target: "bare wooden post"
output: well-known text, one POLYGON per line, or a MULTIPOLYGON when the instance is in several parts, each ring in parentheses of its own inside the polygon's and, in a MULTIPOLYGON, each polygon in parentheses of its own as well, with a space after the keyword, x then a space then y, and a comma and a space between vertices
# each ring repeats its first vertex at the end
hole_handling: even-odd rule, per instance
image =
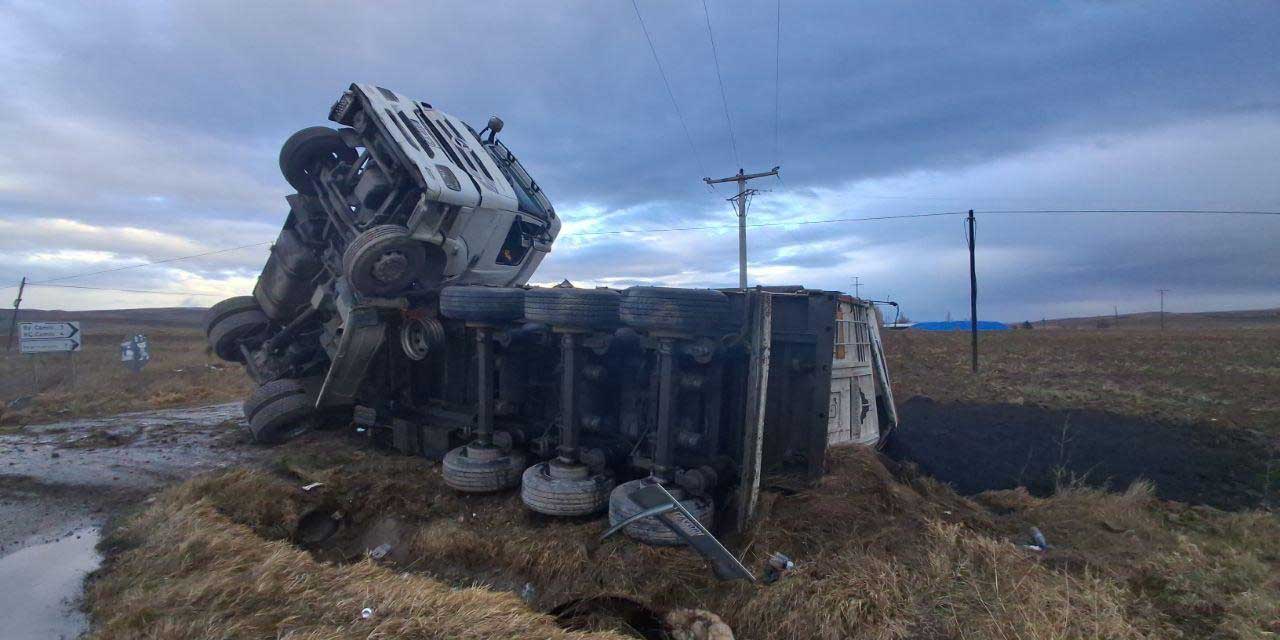
POLYGON ((18 293, 13 305, 13 313, 11 319, 6 350, 11 350, 17 325, 18 313, 27 279, 24 275, 21 281, 18 293))

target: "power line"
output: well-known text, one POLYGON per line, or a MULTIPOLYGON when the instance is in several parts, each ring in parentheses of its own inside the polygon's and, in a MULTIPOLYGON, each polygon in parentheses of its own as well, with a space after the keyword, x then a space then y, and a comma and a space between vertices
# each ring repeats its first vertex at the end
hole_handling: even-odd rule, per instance
MULTIPOLYGON (((633 7, 640 27, 645 37, 656 65, 658 69, 674 110, 678 117, 690 148, 701 175, 708 175, 695 145, 686 121, 675 97, 674 93, 656 50, 655 46, 638 7, 637 0, 632 0, 633 7)), ((709 186, 714 193, 714 188, 709 186)))
POLYGON ((710 19, 706 0, 702 0, 702 5, 704 9, 708 34, 711 46, 715 68, 723 103, 726 120, 728 127, 732 151, 737 165, 742 166, 736 145, 736 138, 734 132, 727 101, 727 97, 718 59, 718 54, 710 19))
POLYGON ((1047 209, 1029 210, 976 210, 985 214, 1105 214, 1175 214, 1198 215, 1280 215, 1280 211, 1252 210, 1220 210, 1198 209, 1058 209, 1047 209))
MULTIPOLYGON (((96 290, 168 295, 220 296, 225 294, 185 291, 168 291, 58 284, 50 284, 58 281, 126 270, 208 256, 268 244, 264 241, 201 253, 177 257, 141 264, 102 270, 25 283, 28 286, 40 286, 71 289, 96 290)), ((1127 214, 1228 215, 1280 216, 1280 211, 1262 210, 1159 209, 1028 209, 1024 210, 974 210, 984 214, 1023 214, 1027 215, 1044 214, 1127 214)), ((744 226, 751 228, 863 222, 904 219, 913 219, 965 215, 967 211, 938 212, 862 217, 848 217, 825 219, 752 223, 744 226)), ((567 236, 591 236, 737 229, 735 225, 707 225, 699 226, 578 232, 567 236)), ((17 288, 18 284, 0 288, 0 290, 17 288)))
MULTIPOLYGON (((851 222, 877 221, 884 220, 923 218, 946 216, 966 215, 968 212, 955 211, 949 212, 926 213, 853 218, 841 218, 758 223, 744 225, 749 228, 785 226, 797 226, 821 224, 851 222)), ((687 227, 644 229, 632 229, 586 232, 580 232, 571 235, 583 236, 590 235, 608 235, 642 233, 653 233, 710 230, 725 230, 738 229, 737 225, 709 225, 687 227)))
POLYGON ((79 285, 65 285, 33 283, 28 283, 28 286, 36 286, 56 288, 106 291, 170 295, 199 296, 222 297, 226 294, 202 292, 149 290, 121 288, 99 287, 79 285))
POLYGON ((263 241, 254 243, 195 254, 170 258, 139 264, 113 268, 59 277, 27 283, 30 284, 42 284, 62 281, 102 274, 128 270, 208 256, 269 244, 272 241, 263 241))
MULTIPOLYGON (((1280 211, 1244 210, 1162 210, 1154 209, 1132 210, 1115 209, 1099 210, 1004 210, 992 211, 975 209, 976 213, 991 214, 1190 214, 1213 215, 1280 215, 1280 211)), ((748 228, 836 223, 920 218, 962 215, 967 215, 967 210, 942 212, 851 218, 840 218, 747 224, 748 228)), ((580 232, 572 234, 580 236, 593 235, 608 235, 638 233, 655 233, 688 231, 736 229, 736 226, 720 225, 701 226, 580 232)))

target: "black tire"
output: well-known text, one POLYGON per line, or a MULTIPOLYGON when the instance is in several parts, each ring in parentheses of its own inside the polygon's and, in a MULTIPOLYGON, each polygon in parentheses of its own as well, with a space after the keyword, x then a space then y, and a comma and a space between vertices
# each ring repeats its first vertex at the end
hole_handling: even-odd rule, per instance
POLYGON ((726 332, 735 324, 729 299, 721 292, 709 289, 692 289, 636 286, 625 290, 619 309, 621 320, 628 325, 641 330, 700 335, 713 335, 726 332))
MULTIPOLYGON (((647 517, 627 526, 622 530, 627 536, 644 543, 657 546, 680 546, 686 542, 656 517, 647 517)), ((609 514, 611 527, 643 511, 642 507, 629 498, 630 493, 643 487, 645 482, 651 482, 648 478, 631 481, 617 486, 609 496, 609 514)), ((702 497, 682 497, 680 490, 672 489, 673 495, 708 529, 712 528, 714 521, 714 510, 712 501, 702 497)))
POLYGON ((607 476, 591 473, 584 467, 580 465, 567 474, 553 472, 552 465, 556 462, 543 462, 529 467, 523 474, 521 484, 521 498, 526 506, 536 512, 552 516, 582 516, 599 512, 607 506, 610 493, 614 486, 613 480, 607 476))
POLYGON ((267 383, 257 388, 243 404, 244 413, 255 442, 267 444, 278 444, 314 428, 316 410, 314 405, 315 399, 302 381, 291 379, 279 379, 267 383))
POLYGON ((262 310, 253 296, 238 296, 221 301, 214 305, 205 313, 205 331, 208 343, 213 352, 221 359, 232 362, 243 362, 244 358, 239 349, 239 342, 243 339, 266 329, 271 322, 262 310))
POLYGON ((622 297, 619 292, 609 289, 536 288, 526 291, 524 298, 524 317, 530 321, 561 327, 592 329, 614 329, 621 325, 619 307, 622 297))
POLYGON ((427 273, 428 257, 424 244, 412 238, 407 228, 397 225, 379 225, 364 231, 349 244, 343 254, 343 265, 344 275, 355 290, 366 295, 385 296, 400 293, 421 277, 438 281, 443 273, 443 263, 434 260, 435 274, 427 273))
POLYGON ((444 457, 442 463, 442 475, 446 485, 458 491, 466 493, 491 493, 513 488, 521 482, 521 472, 525 466, 525 455, 518 451, 503 452, 494 448, 480 448, 469 445, 452 449, 444 457))
POLYGON ((449 318, 474 322, 506 323, 523 317, 524 309, 525 290, 520 288, 473 286, 454 286, 443 289, 440 298, 440 309, 442 314, 449 318))
POLYGON ((338 131, 328 127, 318 126, 303 129, 291 135, 282 147, 279 158, 281 172, 291 186, 299 193, 305 195, 315 195, 316 191, 308 174, 316 167, 317 163, 327 158, 338 161, 354 162, 359 155, 343 141, 338 131))

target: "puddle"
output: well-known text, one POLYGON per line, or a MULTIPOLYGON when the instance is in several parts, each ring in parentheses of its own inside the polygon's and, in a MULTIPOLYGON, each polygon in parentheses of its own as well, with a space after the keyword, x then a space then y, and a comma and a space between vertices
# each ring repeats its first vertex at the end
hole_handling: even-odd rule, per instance
POLYGON ((87 629, 87 619, 77 607, 85 576, 98 567, 101 560, 95 548, 101 532, 93 527, 77 530, 56 541, 30 546, 0 558, 0 602, 7 603, 0 610, 0 629, 6 639, 14 640, 59 638, 64 639, 76 638, 87 629))

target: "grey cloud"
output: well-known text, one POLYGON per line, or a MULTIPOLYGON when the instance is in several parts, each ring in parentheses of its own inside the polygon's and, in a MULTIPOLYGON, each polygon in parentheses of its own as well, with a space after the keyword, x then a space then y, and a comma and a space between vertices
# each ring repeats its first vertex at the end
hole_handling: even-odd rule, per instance
MULTIPOLYGON (((583 211, 583 231, 734 224, 724 185, 713 195, 698 179, 735 171, 699 3, 641 0, 641 7, 695 142, 691 153, 628 3, 585 2, 513 11, 477 3, 293 4, 158 3, 10 4, 0 7, 1 136, 10 152, 0 159, 0 218, 35 230, 0 242, 0 278, 12 281, 34 266, 23 256, 60 250, 111 251, 117 261, 169 258, 191 245, 213 248, 271 239, 283 214, 286 185, 276 169, 277 146, 295 129, 322 123, 330 101, 351 81, 372 81, 421 97, 476 123, 497 111, 508 121, 506 137, 565 215, 583 211), (36 220, 70 218, 107 229, 132 226, 171 233, 175 239, 143 246, 104 231, 96 237, 44 233, 36 220)), ((729 3, 710 1, 742 164, 749 170, 783 164, 783 182, 752 184, 770 190, 753 203, 752 221, 879 215, 960 209, 1110 207, 1280 208, 1276 144, 1280 139, 1280 67, 1276 66, 1280 8, 1273 4, 1131 3, 811 3, 783 5, 780 149, 774 149, 774 2, 729 3)), ((1137 300, 1170 281, 1208 304, 1258 305, 1274 287, 1276 223, 1268 219, 1021 218, 983 215, 980 221, 985 310, 1005 318, 1102 306, 1108 298, 1137 300)), ((879 295, 893 294, 911 303, 916 318, 961 312, 965 299, 959 219, 938 219, 751 229, 752 269, 816 286, 843 288, 857 274, 879 295)), ((735 282, 736 238, 732 231, 564 237, 537 279, 725 285, 735 282)), ((176 278, 251 277, 263 255, 249 251, 181 264, 182 272, 142 269, 92 281, 145 288, 172 286, 176 278)), ((70 273, 83 264, 40 265, 43 278, 70 273)))

